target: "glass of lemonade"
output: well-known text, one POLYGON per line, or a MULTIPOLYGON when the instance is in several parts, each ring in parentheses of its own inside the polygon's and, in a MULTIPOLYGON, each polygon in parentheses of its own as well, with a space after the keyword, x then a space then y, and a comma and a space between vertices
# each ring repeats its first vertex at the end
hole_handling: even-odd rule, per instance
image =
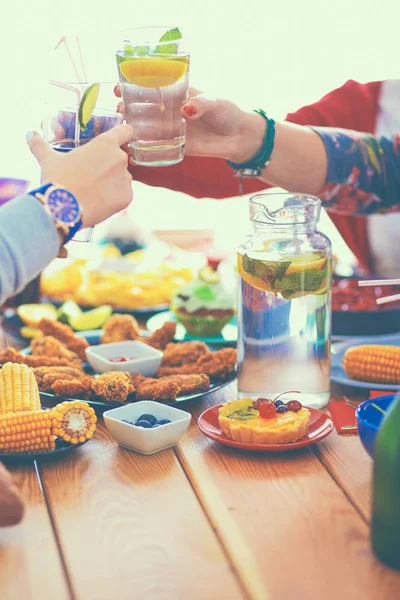
POLYGON ((157 26, 132 29, 123 32, 122 43, 116 55, 121 89, 125 110, 126 121, 133 127, 134 135, 130 146, 133 161, 138 165, 151 166, 166 166, 178 163, 183 159, 185 139, 185 123, 179 111, 188 98, 190 59, 186 44, 178 28, 157 26))
POLYGON ((270 193, 256 195, 250 199, 250 217, 253 227, 253 232, 238 249, 238 381, 240 397, 264 397, 272 399, 281 393, 295 390, 301 392, 292 396, 308 406, 320 408, 328 403, 330 391, 331 276, 331 244, 328 238, 317 229, 320 212, 320 199, 300 194, 270 193))

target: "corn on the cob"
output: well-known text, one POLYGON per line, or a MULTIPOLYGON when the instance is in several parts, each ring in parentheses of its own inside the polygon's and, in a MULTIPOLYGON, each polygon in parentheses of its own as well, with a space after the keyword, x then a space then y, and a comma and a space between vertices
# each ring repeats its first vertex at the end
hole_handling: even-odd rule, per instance
POLYGON ((82 443, 92 438, 96 427, 97 418, 94 409, 84 402, 77 400, 70 402, 62 402, 52 409, 52 434, 72 444, 82 443))
POLYGON ((361 345, 351 347, 345 352, 343 362, 343 367, 347 375, 353 379, 376 383, 395 384, 400 384, 400 347, 379 345, 361 345))
POLYGON ((0 452, 9 453, 17 453, 40 452, 49 451, 55 448, 55 441, 54 436, 51 431, 52 419, 52 411, 48 410, 37 410, 14 413, 10 413, 0 416, 0 452))
POLYGON ((38 386, 34 375, 31 369, 25 365, 8 362, 2 366, 0 373, 0 416, 10 412, 18 412, 32 410, 40 410, 41 406, 38 386))

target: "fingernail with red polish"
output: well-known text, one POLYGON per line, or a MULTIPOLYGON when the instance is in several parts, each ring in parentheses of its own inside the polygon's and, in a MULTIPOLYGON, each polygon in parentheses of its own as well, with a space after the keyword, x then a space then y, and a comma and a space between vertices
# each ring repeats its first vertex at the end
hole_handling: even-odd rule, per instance
POLYGON ((194 117, 192 116, 196 115, 197 111, 196 107, 192 105, 187 105, 183 107, 184 110, 189 117, 194 117))

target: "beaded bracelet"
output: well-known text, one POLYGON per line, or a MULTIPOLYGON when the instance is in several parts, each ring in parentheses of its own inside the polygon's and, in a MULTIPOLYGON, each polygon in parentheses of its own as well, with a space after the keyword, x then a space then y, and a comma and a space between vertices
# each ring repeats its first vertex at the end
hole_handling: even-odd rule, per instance
POLYGON ((275 134, 275 122, 273 119, 269 119, 266 114, 262 109, 253 110, 262 116, 266 121, 266 130, 262 147, 259 153, 249 161, 241 164, 237 164, 230 161, 226 161, 228 165, 241 175, 248 177, 260 177, 263 169, 267 166, 273 150, 275 134))

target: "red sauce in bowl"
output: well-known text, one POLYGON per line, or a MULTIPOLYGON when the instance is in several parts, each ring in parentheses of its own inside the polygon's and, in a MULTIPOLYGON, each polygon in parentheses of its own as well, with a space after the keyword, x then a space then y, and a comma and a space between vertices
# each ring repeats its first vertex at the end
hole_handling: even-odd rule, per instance
POLYGON ((107 359, 111 362, 119 363, 126 362, 132 360, 133 360, 137 357, 130 357, 120 356, 116 356, 118 357, 114 357, 107 359))

